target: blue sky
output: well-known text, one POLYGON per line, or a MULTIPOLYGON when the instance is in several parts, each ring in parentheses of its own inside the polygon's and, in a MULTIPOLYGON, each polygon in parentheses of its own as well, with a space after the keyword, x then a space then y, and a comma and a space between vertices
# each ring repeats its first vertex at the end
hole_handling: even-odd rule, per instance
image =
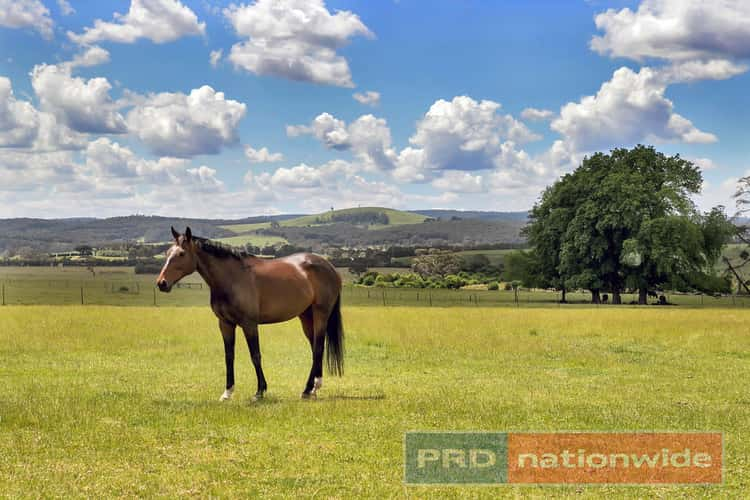
POLYGON ((527 210, 543 188, 595 151, 646 142, 669 154, 678 153, 702 166, 706 186, 697 202, 704 210, 720 202, 734 211, 732 197, 738 178, 748 174, 747 127, 749 116, 750 5, 740 0, 708 6, 704 2, 676 0, 613 1, 382 1, 264 0, 243 4, 216 1, 140 0, 126 1, 0 0, 0 217, 112 216, 135 213, 213 217, 240 217, 266 213, 319 211, 331 206, 384 205, 402 208, 446 208, 492 210, 527 210))

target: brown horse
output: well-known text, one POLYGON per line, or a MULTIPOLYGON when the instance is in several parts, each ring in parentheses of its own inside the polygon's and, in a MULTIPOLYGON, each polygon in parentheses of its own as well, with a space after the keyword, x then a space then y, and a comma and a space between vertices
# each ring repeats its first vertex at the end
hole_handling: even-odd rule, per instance
POLYGON ((333 266, 323 257, 308 253, 301 253, 282 258, 270 259, 259 258, 236 249, 192 235, 189 226, 181 236, 173 227, 174 245, 167 250, 166 261, 156 283, 162 292, 168 292, 182 278, 197 271, 209 286, 211 308, 219 320, 219 327, 224 341, 226 368, 226 389, 219 400, 231 399, 234 389, 234 362, 235 330, 238 325, 243 329, 257 377, 258 386, 255 399, 262 398, 267 386, 262 369, 257 325, 283 322, 298 316, 312 349, 312 367, 302 397, 313 397, 322 386, 324 344, 327 344, 327 362, 330 372, 339 375, 343 373, 344 334, 340 311, 341 279, 333 266))

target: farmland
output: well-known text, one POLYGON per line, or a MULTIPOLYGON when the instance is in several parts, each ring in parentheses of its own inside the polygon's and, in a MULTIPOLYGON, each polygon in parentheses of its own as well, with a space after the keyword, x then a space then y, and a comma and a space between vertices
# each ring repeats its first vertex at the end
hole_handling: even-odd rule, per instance
MULTIPOLYGON (((197 272, 188 276, 169 294, 157 293, 154 286, 155 274, 134 274, 133 269, 126 267, 96 267, 93 272, 82 267, 47 268, 38 267, 0 267, 0 291, 3 303, 10 305, 82 305, 151 306, 203 306, 209 303, 209 291, 197 272)), ((585 292, 571 292, 566 295, 569 304, 562 306, 556 302, 561 298, 558 292, 522 289, 518 292, 518 302, 513 291, 388 288, 370 288, 354 286, 348 282, 351 278, 346 269, 338 269, 345 281, 342 300, 344 304, 368 306, 460 307, 468 305, 475 307, 589 307, 590 294, 585 292)), ((667 297, 671 303, 682 306, 699 307, 733 307, 750 309, 750 297, 745 295, 715 297, 697 294, 677 294, 667 293, 667 297)), ((627 304, 637 299, 636 294, 623 294, 624 305, 603 307, 632 307, 627 304)), ((397 268, 373 268, 374 271, 387 272, 404 271, 397 268)))
POLYGON ((0 310, 0 489, 10 497, 89 496, 190 496, 381 497, 406 496, 489 497, 548 496, 584 498, 705 497, 741 497, 750 486, 749 389, 742 381, 750 378, 750 311, 745 309, 627 308, 536 308, 532 316, 522 309, 395 307, 344 307, 347 334, 346 374, 342 379, 329 377, 316 401, 301 401, 298 396, 309 367, 309 349, 296 321, 261 327, 261 343, 270 390, 264 402, 250 403, 255 383, 243 341, 238 344, 237 389, 234 401, 218 403, 224 379, 222 344, 209 307, 92 307, 6 306, 0 310), (619 487, 608 486, 460 488, 407 487, 402 484, 402 437, 405 430, 716 430, 724 432, 726 454, 724 486, 619 487))

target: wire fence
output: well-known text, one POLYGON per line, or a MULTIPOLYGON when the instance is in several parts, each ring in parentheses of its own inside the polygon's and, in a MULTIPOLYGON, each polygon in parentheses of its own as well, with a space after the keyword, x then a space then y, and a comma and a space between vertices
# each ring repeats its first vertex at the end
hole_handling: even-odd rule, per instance
MULTIPOLYGON (((169 294, 160 293, 155 287, 151 277, 130 276, 129 278, 113 280, 95 279, 11 279, 0 281, 0 305, 104 305, 127 306, 195 306, 209 304, 210 291, 204 282, 182 282, 177 284, 169 294)), ((543 290, 521 289, 516 293, 511 290, 468 290, 388 288, 366 287, 345 285, 342 294, 342 302, 347 305, 369 306, 470 307, 569 307, 584 306, 591 307, 590 294, 583 292, 570 292, 566 294, 567 304, 560 304, 561 296, 559 292, 543 290)), ((666 300, 671 305, 695 307, 725 307, 750 308, 750 295, 727 295, 713 296, 702 294, 665 293, 666 300)), ((637 306, 637 294, 622 294, 622 305, 597 304, 596 307, 628 307, 637 306)))

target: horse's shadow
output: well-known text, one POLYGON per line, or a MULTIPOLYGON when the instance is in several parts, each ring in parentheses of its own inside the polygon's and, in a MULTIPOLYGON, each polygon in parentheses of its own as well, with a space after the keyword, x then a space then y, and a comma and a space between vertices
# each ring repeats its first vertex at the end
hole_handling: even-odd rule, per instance
POLYGON ((330 400, 358 400, 362 401, 375 400, 382 400, 386 399, 386 395, 383 393, 378 394, 332 394, 326 397, 322 397, 321 399, 330 400))
MULTIPOLYGON (((152 399, 152 404, 159 407, 165 407, 179 410, 183 410, 201 408, 214 408, 228 404, 217 401, 210 400, 174 399, 161 399, 152 399)), ((385 400, 387 396, 383 393, 375 394, 349 394, 337 393, 339 394, 322 395, 311 400, 311 402, 340 401, 372 401, 385 400)), ((286 398, 278 396, 271 396, 267 395, 263 398, 258 400, 254 400, 250 398, 238 399, 228 403, 233 406, 238 403, 244 406, 260 406, 277 405, 285 402, 287 403, 305 400, 290 397, 286 398)))

